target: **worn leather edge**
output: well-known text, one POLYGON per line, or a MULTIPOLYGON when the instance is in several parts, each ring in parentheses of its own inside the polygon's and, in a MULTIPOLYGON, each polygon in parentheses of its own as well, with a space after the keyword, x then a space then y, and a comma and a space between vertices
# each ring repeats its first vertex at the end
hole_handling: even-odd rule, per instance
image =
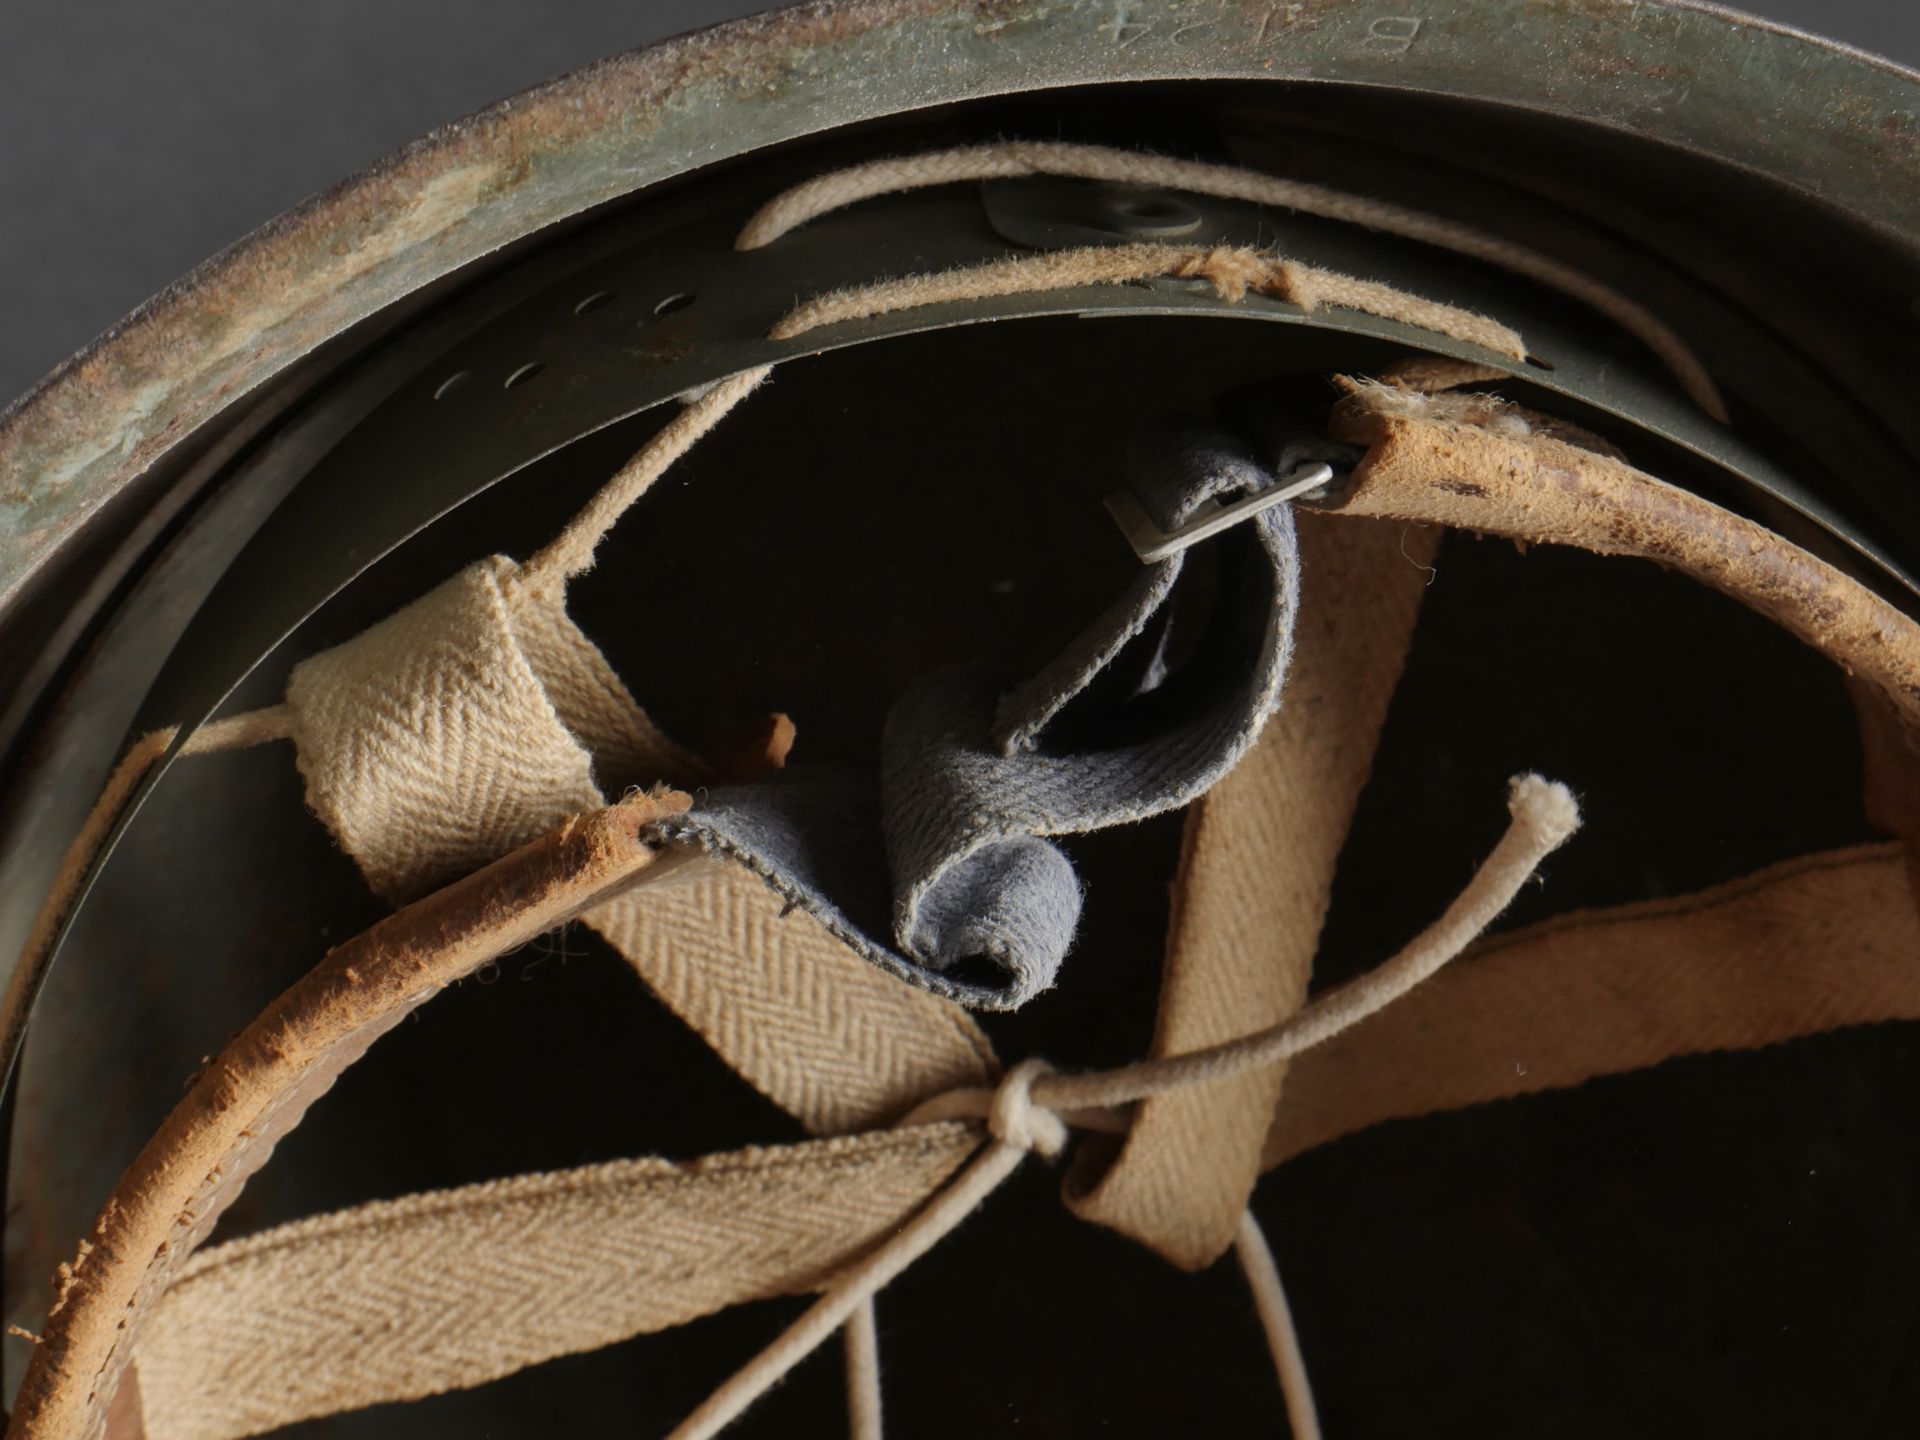
MULTIPOLYGON (((372 1042, 446 985, 629 887, 657 854, 638 839, 643 826, 690 805, 686 795, 662 791, 567 821, 557 830, 388 918, 332 952, 310 973, 271 1004, 205 1068, 120 1181, 73 1264, 62 1267, 48 1320, 18 1397, 8 1440, 90 1440, 99 1434, 145 1312, 281 1137, 372 1042)), ((131 1407, 112 1406, 118 1422, 131 1407)))
POLYGON ((1340 513, 1438 524, 1535 543, 1569 545, 1601 554, 1635 556, 1671 566, 1771 619, 1882 693, 1898 713, 1908 749, 1920 754, 1920 625, 1856 581, 1775 533, 1615 459, 1513 424, 1500 429, 1446 417, 1452 409, 1410 392, 1346 381, 1349 394, 1333 410, 1333 438, 1369 447, 1345 489, 1327 503, 1340 513))
POLYGON ((1867 820, 1874 829, 1901 840, 1906 852, 1908 883, 1920 903, 1920 739, 1897 711, 1886 703, 1883 693, 1855 678, 1848 682, 1861 741, 1863 794, 1867 820))

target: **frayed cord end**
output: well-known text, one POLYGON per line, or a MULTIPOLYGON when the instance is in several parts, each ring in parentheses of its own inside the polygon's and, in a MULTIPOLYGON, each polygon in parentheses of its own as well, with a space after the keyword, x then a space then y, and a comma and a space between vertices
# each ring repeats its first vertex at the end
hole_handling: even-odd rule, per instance
POLYGON ((1510 782, 1509 810, 1515 826, 1525 832, 1543 854, 1560 846, 1578 830, 1582 822, 1579 806, 1571 790, 1561 782, 1548 780, 1535 772, 1513 777, 1510 782))

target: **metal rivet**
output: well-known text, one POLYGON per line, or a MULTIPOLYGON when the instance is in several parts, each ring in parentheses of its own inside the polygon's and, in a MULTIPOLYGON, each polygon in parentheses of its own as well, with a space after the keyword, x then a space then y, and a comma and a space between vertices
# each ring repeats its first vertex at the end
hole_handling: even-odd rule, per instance
POLYGON ((1169 237, 1188 234, 1200 228, 1202 217, 1197 209, 1176 197, 1156 192, 1120 192, 1106 197, 1101 202, 1104 219, 1110 228, 1124 234, 1159 237, 1169 237))

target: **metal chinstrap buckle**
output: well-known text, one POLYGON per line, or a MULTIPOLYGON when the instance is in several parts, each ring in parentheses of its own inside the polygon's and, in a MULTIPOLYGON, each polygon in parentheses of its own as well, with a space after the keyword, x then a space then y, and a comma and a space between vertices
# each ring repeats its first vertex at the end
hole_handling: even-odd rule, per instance
POLYGON ((1192 519, 1171 533, 1162 530, 1131 490, 1121 489, 1108 493, 1103 502, 1142 563, 1158 562, 1277 504, 1311 495, 1326 488, 1334 480, 1334 467, 1321 461, 1301 466, 1268 488, 1225 504, 1209 500, 1192 519))

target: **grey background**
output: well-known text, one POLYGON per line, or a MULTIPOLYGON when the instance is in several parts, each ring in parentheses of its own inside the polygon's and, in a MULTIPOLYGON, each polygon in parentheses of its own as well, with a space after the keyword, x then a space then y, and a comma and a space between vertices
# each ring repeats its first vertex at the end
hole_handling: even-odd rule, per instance
MULTIPOLYGON (((772 6, 759 0, 325 0, 0 0, 0 406, 168 282, 261 223, 432 127, 595 59, 682 31, 772 6)), ((1752 0, 1745 9, 1911 63, 1920 62, 1920 0, 1752 0)))

